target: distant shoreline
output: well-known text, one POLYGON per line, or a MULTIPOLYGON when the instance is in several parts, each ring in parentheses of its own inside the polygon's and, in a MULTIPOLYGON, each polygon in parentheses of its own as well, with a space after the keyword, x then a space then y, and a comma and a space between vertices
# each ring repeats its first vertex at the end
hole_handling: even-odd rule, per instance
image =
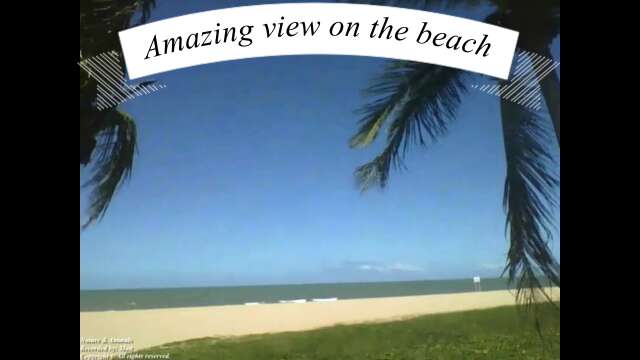
MULTIPOLYGON (((461 293, 474 291, 473 279, 465 279, 381 282, 343 283, 329 283, 216 287, 185 288, 80 291, 80 312, 119 311, 153 309, 239 305, 249 303, 259 303, 266 304, 297 299, 316 299, 337 298, 341 300, 428 295, 435 294, 461 293)), ((483 278, 481 286, 484 291, 509 290, 508 280, 498 278, 483 278)))
MULTIPOLYGON (((472 280, 472 277, 456 277, 454 278, 426 279, 400 280, 380 280, 358 281, 343 281, 309 282, 274 283, 243 284, 231 285, 208 285, 186 286, 153 287, 125 288, 108 288, 80 289, 80 292, 108 292, 112 291, 116 292, 129 291, 153 291, 176 290, 202 289, 215 288, 241 288, 264 287, 302 286, 329 285, 373 284, 402 283, 429 282, 467 281, 472 280)), ((500 280, 505 278, 488 276, 481 279, 500 280)))
MULTIPOLYGON (((280 304, 262 304, 254 306, 236 305, 119 311, 80 312, 80 338, 131 338, 136 351, 173 342, 209 337, 223 337, 307 330, 341 324, 388 321, 430 314, 489 308, 515 304, 515 296, 510 290, 490 291, 413 296, 354 299, 325 302, 292 303, 280 304)), ((554 299, 559 300, 560 292, 559 288, 552 288, 551 293, 554 299)))

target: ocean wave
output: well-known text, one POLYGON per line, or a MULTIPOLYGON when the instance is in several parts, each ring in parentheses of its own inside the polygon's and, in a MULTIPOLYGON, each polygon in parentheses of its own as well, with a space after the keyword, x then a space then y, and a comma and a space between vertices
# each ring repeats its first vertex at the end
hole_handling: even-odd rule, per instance
POLYGON ((297 299, 293 300, 281 300, 278 302, 282 304, 287 303, 305 303, 308 301, 305 299, 297 299))

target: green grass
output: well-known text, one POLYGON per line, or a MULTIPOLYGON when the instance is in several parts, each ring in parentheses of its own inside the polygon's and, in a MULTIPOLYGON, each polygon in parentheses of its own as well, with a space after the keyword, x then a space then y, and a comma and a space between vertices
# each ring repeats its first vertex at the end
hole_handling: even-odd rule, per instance
POLYGON ((170 354, 171 360, 257 360, 262 359, 281 360, 380 360, 419 359, 423 360, 452 359, 560 359, 560 328, 559 311, 548 304, 541 307, 542 339, 538 334, 532 320, 526 317, 514 307, 502 307, 494 309, 424 316, 412 319, 393 322, 338 326, 309 331, 284 333, 223 339, 200 339, 157 347, 145 352, 151 354, 170 354))

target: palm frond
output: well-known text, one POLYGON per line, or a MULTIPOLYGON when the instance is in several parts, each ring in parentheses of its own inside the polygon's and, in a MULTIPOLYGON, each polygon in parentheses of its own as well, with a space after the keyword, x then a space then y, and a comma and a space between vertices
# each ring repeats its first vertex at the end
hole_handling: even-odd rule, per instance
POLYGON ((394 61, 366 92, 370 95, 379 97, 361 110, 364 115, 360 122, 361 126, 358 132, 351 138, 350 143, 352 147, 366 146, 374 140, 379 132, 383 123, 391 121, 388 129, 387 144, 382 153, 370 162, 357 168, 355 173, 357 182, 363 191, 374 185, 382 187, 386 185, 392 165, 398 168, 403 166, 403 158, 407 150, 408 145, 417 143, 422 146, 428 146, 447 132, 448 122, 455 118, 455 111, 460 103, 462 95, 466 90, 463 80, 464 72, 456 69, 421 63, 402 61, 394 61))
POLYGON ((412 86, 420 82, 435 69, 430 66, 422 66, 418 63, 414 63, 402 61, 390 61, 387 65, 381 76, 373 79, 372 83, 364 92, 365 96, 378 97, 374 101, 364 106, 358 111, 363 117, 358 121, 361 125, 357 133, 351 137, 349 143, 351 148, 358 148, 370 145, 377 137, 383 123, 390 118, 389 116, 393 110, 400 106, 401 102, 407 97, 412 86))
POLYGON ((151 12, 151 11, 156 5, 156 1, 154 0, 138 0, 137 2, 137 6, 141 11, 141 17, 137 25, 140 25, 145 23, 149 20, 151 12))
POLYGON ((137 136, 135 123, 128 115, 116 110, 111 110, 104 118, 105 123, 103 129, 99 134, 99 144, 95 147, 100 150, 94 162, 92 177, 82 186, 92 188, 90 195, 90 203, 88 211, 89 219, 82 225, 83 229, 99 219, 104 215, 119 185, 130 177, 135 153, 137 136))
MULTIPOLYGON (((89 218, 83 225, 83 229, 104 216, 112 198, 120 185, 130 176, 136 147, 136 126, 131 118, 115 109, 100 111, 96 109, 97 85, 95 79, 80 71, 80 165, 93 164, 92 177, 82 186, 92 188, 90 193, 89 218)), ((87 58, 105 52, 115 50, 121 53, 118 32, 132 26, 147 22, 156 4, 156 0, 80 0, 80 58, 87 58), (139 13, 139 22, 133 20, 139 13)), ((129 91, 142 91, 153 82, 145 82, 131 87, 129 91)), ((121 58, 120 64, 124 64, 121 58)))
POLYGON ((502 99, 501 104, 502 123, 507 165, 507 170, 504 193, 504 205, 507 217, 506 224, 507 235, 510 243, 505 270, 509 276, 509 281, 516 285, 518 302, 525 305, 535 304, 542 298, 551 299, 544 289, 543 278, 556 286, 560 287, 560 266, 548 247, 548 241, 551 240, 555 225, 553 213, 558 204, 559 179, 556 169, 558 164, 548 150, 551 142, 545 121, 526 108, 502 99))
POLYGON ((83 58, 87 58, 104 52, 113 50, 120 51, 120 45, 118 32, 133 26, 141 25, 149 20, 151 11, 156 5, 156 0, 80 0, 80 50, 83 58), (138 18, 137 22, 133 18, 138 18))

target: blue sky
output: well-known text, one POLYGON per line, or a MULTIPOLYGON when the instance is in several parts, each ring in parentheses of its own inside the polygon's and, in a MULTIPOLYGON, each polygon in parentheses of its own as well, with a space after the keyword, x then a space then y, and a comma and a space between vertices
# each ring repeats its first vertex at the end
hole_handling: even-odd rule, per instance
MULTIPOLYGON (((385 59, 339 56, 292 56, 254 59, 204 65, 153 76, 168 87, 159 92, 139 98, 124 107, 138 122, 139 152, 131 181, 121 188, 103 221, 80 233, 80 289, 190 286, 429 279, 498 275, 504 265, 507 248, 502 201, 505 167, 497 98, 473 91, 465 99, 448 136, 428 151, 414 147, 405 161, 409 171, 393 172, 388 188, 361 193, 356 188, 352 170, 373 157, 383 147, 381 140, 366 150, 350 150, 346 142, 356 129, 358 116, 353 112, 367 101, 360 92, 383 67, 385 59)), ((150 21, 215 8, 207 2, 178 2, 160 1, 150 21)), ((246 4, 240 1, 210 2, 224 7, 246 4)), ((81 221, 87 197, 81 190, 81 221)), ((554 253, 559 254, 559 238, 553 242, 554 253)), ((81 168, 81 183, 88 171, 81 168)))

